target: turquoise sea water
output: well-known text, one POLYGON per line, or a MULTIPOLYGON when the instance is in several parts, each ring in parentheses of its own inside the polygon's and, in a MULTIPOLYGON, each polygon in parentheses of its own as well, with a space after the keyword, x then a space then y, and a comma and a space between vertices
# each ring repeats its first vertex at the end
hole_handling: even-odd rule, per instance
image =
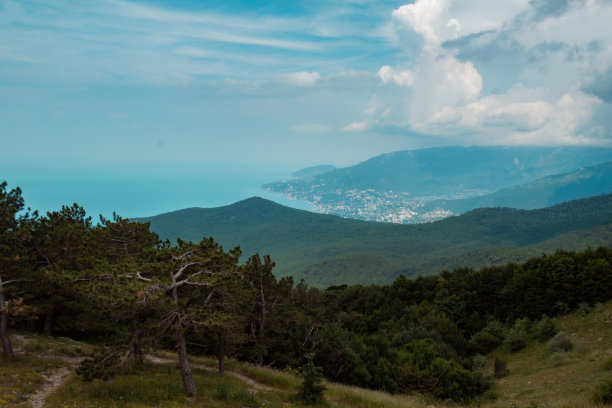
POLYGON ((288 199, 279 194, 266 191, 261 187, 264 183, 288 179, 295 168, 247 165, 243 166, 187 164, 178 163, 170 164, 82 163, 27 164, 2 162, 0 166, 0 181, 7 180, 10 189, 20 185, 27 206, 45 213, 75 202, 84 207, 89 215, 96 219, 99 213, 109 218, 114 211, 122 217, 136 217, 149 216, 190 207, 214 207, 226 205, 254 196, 260 196, 290 207, 307 210, 311 208, 309 204, 288 199))

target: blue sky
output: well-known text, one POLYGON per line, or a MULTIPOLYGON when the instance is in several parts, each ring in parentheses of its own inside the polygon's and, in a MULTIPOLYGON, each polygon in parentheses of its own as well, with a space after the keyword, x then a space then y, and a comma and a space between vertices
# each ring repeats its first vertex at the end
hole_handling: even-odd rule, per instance
POLYGON ((354 0, 286 2, 252 1, 26 1, 0 0, 0 133, 3 157, 43 160, 191 160, 230 163, 234 162, 350 165, 375 154, 400 149, 450 144, 609 144, 610 138, 612 51, 612 3, 608 0, 527 0, 485 1, 419 0, 415 2, 354 0))
POLYGON ((346 166, 389 151, 443 145, 544 145, 577 144, 610 145, 612 131, 612 0, 443 0, 391 1, 349 0, 321 1, 233 1, 0 0, 0 158, 6 166, 54 166, 58 163, 74 163, 74 169, 93 163, 144 164, 170 167, 177 163, 301 167, 325 163, 346 166))

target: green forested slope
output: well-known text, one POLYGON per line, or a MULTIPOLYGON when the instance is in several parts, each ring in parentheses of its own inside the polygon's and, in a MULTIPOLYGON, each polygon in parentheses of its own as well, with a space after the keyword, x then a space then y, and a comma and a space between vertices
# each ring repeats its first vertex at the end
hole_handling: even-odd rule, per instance
POLYGON ((366 222, 288 208, 260 198, 252 198, 228 206, 210 209, 192 208, 137 220, 151 223, 151 228, 163 238, 174 240, 179 237, 187 240, 198 241, 203 237, 213 236, 217 241, 226 246, 240 245, 245 256, 256 252, 270 254, 277 264, 276 273, 305 279, 310 285, 389 283, 401 273, 410 276, 431 274, 460 265, 474 267, 522 260, 534 255, 560 248, 576 250, 587 246, 612 245, 612 195, 603 195, 586 199, 577 200, 542 209, 529 211, 504 208, 478 209, 459 216, 427 224, 403 225, 366 222))
POLYGON ((544 177, 530 183, 524 184, 503 189, 491 194, 463 199, 451 200, 435 200, 425 204, 423 208, 429 211, 440 208, 459 214, 476 208, 501 206, 515 208, 530 209, 542 208, 566 201, 612 192, 612 161, 594 166, 584 167, 568 173, 544 177))

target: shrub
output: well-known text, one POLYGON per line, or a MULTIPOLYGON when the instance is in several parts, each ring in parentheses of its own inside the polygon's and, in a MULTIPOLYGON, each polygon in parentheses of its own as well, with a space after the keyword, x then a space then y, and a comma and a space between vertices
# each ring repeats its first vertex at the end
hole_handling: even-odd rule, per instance
POLYGON ((487 373, 488 360, 483 356, 478 354, 472 358, 472 375, 474 378, 477 389, 479 394, 489 389, 493 384, 493 377, 487 373))
POLYGON ((504 359, 497 357, 496 357, 494 361, 494 376, 497 378, 501 378, 506 376, 510 373, 507 367, 507 361, 504 359))
POLYGON ((546 315, 542 315, 541 320, 537 323, 536 331, 537 335, 541 341, 545 341, 551 338, 557 334, 557 329, 553 320, 546 315))
POLYGON ((314 405, 323 401, 323 396, 326 388, 322 383, 323 381, 322 368, 314 366, 313 358, 313 354, 309 354, 307 357, 307 363, 301 368, 301 376, 303 381, 299 387, 298 398, 303 402, 307 404, 314 405))
POLYGON ((114 377, 117 374, 119 357, 116 353, 105 355, 100 353, 95 355, 93 358, 83 360, 77 368, 76 373, 81 377, 83 381, 91 381, 94 379, 98 379, 107 380, 114 377))
POLYGON ((606 379, 599 383, 592 397, 592 401, 595 403, 604 404, 612 404, 612 379, 606 379))
POLYGON ((604 362, 603 367, 606 370, 612 370, 612 357, 610 357, 604 362))
POLYGON ((436 358, 432 361, 431 366, 428 370, 436 380, 436 383, 433 390, 433 394, 438 398, 445 399, 449 398, 457 402, 468 401, 476 395, 478 391, 476 382, 472 374, 454 361, 441 358, 436 358))
POLYGON ((527 330, 528 318, 522 319, 517 319, 514 325, 506 337, 505 341, 509 346, 511 352, 515 352, 523 349, 526 345, 527 330))
POLYGON ((588 303, 584 302, 580 304, 579 303, 578 310, 582 315, 585 315, 589 313, 592 309, 590 305, 588 303))
POLYGON ((549 347, 549 352, 554 353, 565 351, 571 351, 574 347, 574 343, 565 332, 559 332, 548 342, 549 347))
POLYGON ((503 337, 498 337, 488 331, 483 329, 472 336, 469 342, 469 347, 473 350, 477 352, 486 354, 494 349, 503 342, 503 337))
POLYGON ((558 367, 564 364, 564 359, 562 353, 558 352, 554 352, 549 356, 549 360, 550 364, 554 367, 558 367))

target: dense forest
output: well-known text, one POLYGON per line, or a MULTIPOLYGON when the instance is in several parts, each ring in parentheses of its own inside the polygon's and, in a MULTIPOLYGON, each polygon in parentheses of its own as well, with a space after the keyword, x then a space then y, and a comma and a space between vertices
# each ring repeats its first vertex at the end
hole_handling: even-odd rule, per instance
MULTIPOLYGON (((196 395, 188 354, 213 354, 218 356, 220 372, 227 356, 279 368, 295 368, 303 365, 311 354, 327 379, 397 393, 416 392, 466 402, 488 389, 495 380, 483 370, 486 353, 503 344, 513 352, 523 347, 528 332, 547 339, 555 334, 549 317, 612 298, 612 249, 603 247, 577 252, 559 250, 555 254, 533 258, 523 263, 477 269, 461 268, 411 280, 403 275, 387 286, 359 286, 335 285, 323 290, 273 274, 275 263, 269 256, 251 255, 242 265, 240 248, 225 249, 212 238, 203 238, 199 243, 162 241, 147 225, 115 216, 95 222, 76 204, 42 215, 24 210, 25 204, 19 188, 9 189, 6 181, 0 185, 0 334, 4 354, 10 358, 13 352, 7 329, 20 329, 87 340, 100 345, 100 353, 83 362, 78 371, 85 380, 108 376, 143 359, 143 350, 157 347, 176 350, 186 395, 196 395)), ((495 362, 495 375, 503 375, 503 361, 495 362)))

